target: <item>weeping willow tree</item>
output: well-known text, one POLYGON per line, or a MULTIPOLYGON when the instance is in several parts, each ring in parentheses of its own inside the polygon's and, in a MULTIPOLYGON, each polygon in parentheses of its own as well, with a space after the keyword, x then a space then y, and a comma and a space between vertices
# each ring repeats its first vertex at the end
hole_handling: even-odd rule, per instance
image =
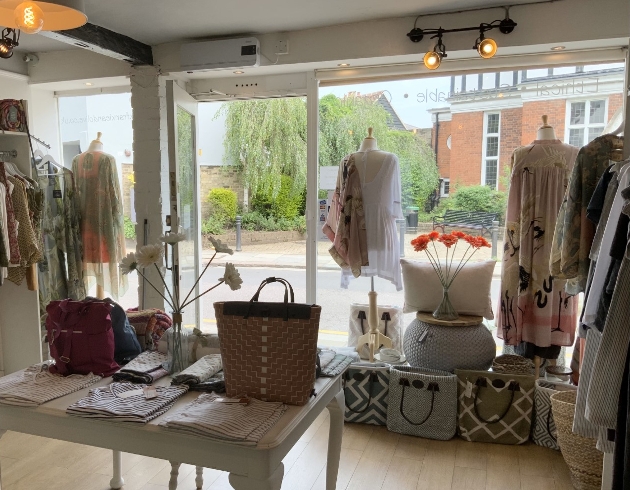
POLYGON ((252 194, 270 194, 276 196, 280 189, 282 175, 292 177, 294 193, 301 192, 306 186, 306 129, 307 125, 305 98, 279 98, 274 99, 239 101, 224 104, 217 115, 225 114, 226 118, 226 135, 224 141, 226 163, 237 166, 242 173, 244 183, 248 186, 252 194))

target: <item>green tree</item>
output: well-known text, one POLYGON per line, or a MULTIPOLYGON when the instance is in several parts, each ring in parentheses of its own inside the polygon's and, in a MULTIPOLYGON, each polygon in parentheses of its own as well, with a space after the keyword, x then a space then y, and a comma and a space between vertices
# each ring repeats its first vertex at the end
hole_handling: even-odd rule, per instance
POLYGON ((226 134, 224 142, 226 163, 237 166, 241 169, 244 182, 254 195, 260 192, 276 196, 280 190, 282 174, 293 178, 294 189, 298 191, 306 187, 306 107, 304 98, 280 98, 273 99, 240 101, 232 102, 223 105, 217 115, 226 114, 226 134))

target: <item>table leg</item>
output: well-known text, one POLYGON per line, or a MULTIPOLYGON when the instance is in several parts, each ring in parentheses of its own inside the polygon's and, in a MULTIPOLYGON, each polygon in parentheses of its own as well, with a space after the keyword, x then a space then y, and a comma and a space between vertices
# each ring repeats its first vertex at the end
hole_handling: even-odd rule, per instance
POLYGON ((266 478, 258 479, 260 478, 246 477, 234 474, 229 474, 229 482, 235 490, 281 490, 282 481, 284 474, 284 466, 282 462, 278 467, 271 475, 266 478))
MULTIPOLYGON (((0 490, 2 490, 2 484, 1 467, 0 470, 0 490)), ((2 437, 6 432, 6 430, 0 430, 0 440, 2 437)))
POLYGON ((181 463, 178 463, 171 461, 171 470, 170 474, 169 487, 168 485, 169 490, 177 490, 179 467, 180 469, 181 463))
POLYGON ((110 489, 118 490, 122 488, 124 484, 124 480, 122 476, 122 452, 113 450, 112 452, 113 458, 113 476, 110 482, 110 489))
POLYGON ((201 490, 203 487, 203 467, 199 466, 196 466, 196 477, 195 481, 197 490, 201 490))
POLYGON ((337 482, 339 464, 344 424, 345 396, 342 389, 327 406, 330 416, 330 422, 328 446, 326 474, 326 490, 335 490, 337 482))

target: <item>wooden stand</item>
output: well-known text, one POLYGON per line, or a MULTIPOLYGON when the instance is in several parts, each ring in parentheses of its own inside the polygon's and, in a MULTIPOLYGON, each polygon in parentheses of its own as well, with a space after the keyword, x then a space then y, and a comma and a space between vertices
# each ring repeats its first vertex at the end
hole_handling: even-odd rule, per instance
POLYGON ((369 300, 369 307, 368 318, 369 332, 359 338, 357 342, 356 350, 360 351, 361 347, 366 344, 369 346, 369 354, 370 352, 369 362, 373 363, 375 352, 382 347, 388 348, 392 348, 392 342, 390 338, 382 334, 378 329, 379 319, 378 320, 377 294, 374 290, 374 280, 372 277, 371 290, 368 294, 369 300))
MULTIPOLYGON (((540 377, 540 367, 542 363, 542 358, 538 356, 535 356, 534 359, 535 373, 535 377, 538 378, 540 377)), ((557 360, 553 359, 549 359, 548 361, 550 366, 554 366, 557 364, 557 360)))
POLYGON ((455 320, 442 320, 434 318, 431 313, 417 312, 416 318, 422 322, 433 325, 459 327, 476 326, 483 322, 483 317, 479 316, 475 316, 459 315, 459 318, 455 320))
POLYGON ((103 288, 101 285, 97 285, 96 290, 96 297, 99 299, 105 299, 105 293, 103 288))

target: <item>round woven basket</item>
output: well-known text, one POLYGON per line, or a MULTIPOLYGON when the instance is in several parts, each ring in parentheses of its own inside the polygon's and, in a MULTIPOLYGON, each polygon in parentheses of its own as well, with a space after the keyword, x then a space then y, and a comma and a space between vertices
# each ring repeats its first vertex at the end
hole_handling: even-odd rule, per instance
POLYGON ((495 358, 492 364, 492 370, 497 373, 519 375, 530 375, 534 374, 534 365, 531 360, 521 356, 506 354, 495 358))
POLYGON ((573 433, 572 429, 577 395, 577 391, 559 391, 551 396, 553 418, 557 429, 557 440, 562 454, 570 470, 573 486, 578 490, 601 490, 603 454, 596 449, 596 440, 582 437, 573 433))

